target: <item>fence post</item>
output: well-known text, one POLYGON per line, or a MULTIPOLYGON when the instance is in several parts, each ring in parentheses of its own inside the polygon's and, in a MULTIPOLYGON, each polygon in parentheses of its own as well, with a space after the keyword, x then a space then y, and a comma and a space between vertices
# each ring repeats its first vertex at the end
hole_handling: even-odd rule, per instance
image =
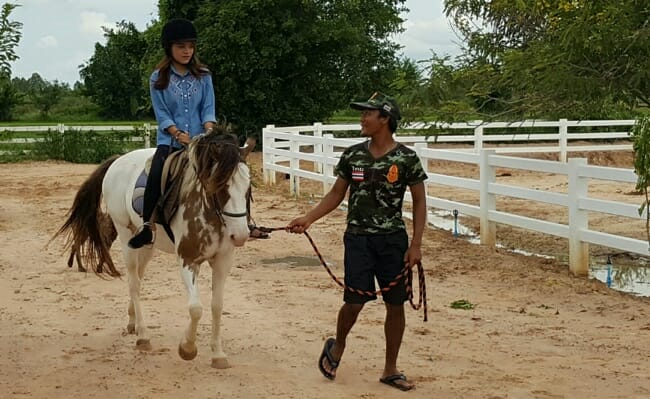
MULTIPOLYGON (((313 136, 322 138, 323 132, 323 126, 321 122, 315 122, 313 125, 313 136)), ((314 144, 313 151, 314 155, 323 155, 323 147, 322 143, 320 144, 314 144)), ((315 165, 317 173, 323 173, 323 163, 321 162, 315 165)))
POLYGON ((559 119, 559 139, 560 153, 560 157, 559 161, 563 163, 567 163, 568 139, 568 123, 567 119, 559 119))
POLYGON ((480 241, 482 245, 493 247, 496 245, 496 223, 491 221, 489 217, 489 212, 496 210, 496 200, 495 195, 489 193, 489 184, 496 182, 496 168, 489 164, 489 158, 497 153, 495 150, 481 150, 480 155, 480 241))
POLYGON ((275 185, 275 171, 271 165, 275 166, 275 155, 271 153, 267 150, 275 148, 275 138, 268 137, 267 132, 275 127, 274 125, 270 124, 262 129, 262 162, 264 183, 268 185, 275 185))
POLYGON ((297 132, 295 137, 291 137, 290 148, 291 155, 290 162, 290 185, 289 183, 290 193, 296 197, 300 195, 300 179, 296 173, 294 173, 300 169, 300 158, 299 132, 297 132))
POLYGON ((65 159, 65 153, 66 153, 65 149, 66 145, 65 140, 65 125, 61 123, 60 123, 58 124, 57 125, 57 131, 60 135, 61 133, 62 153, 63 159, 65 159))
POLYGON ((144 143, 144 148, 150 148, 150 136, 151 124, 149 123, 145 123, 144 126, 144 132, 145 130, 144 138, 145 142, 144 143))
POLYGON ((472 122, 478 124, 474 130, 474 149, 475 153, 480 153, 480 152, 483 148, 483 140, 484 128, 482 120, 476 120, 472 122))
MULTIPOLYGON (((420 159, 422 167, 425 173, 429 174, 429 159, 422 155, 422 150, 428 148, 428 142, 420 142, 414 144, 414 146, 416 153, 420 159)), ((429 224, 429 214, 428 207, 426 204, 426 199, 428 195, 427 185, 427 181, 425 179, 424 183, 425 191, 425 206, 426 210, 425 219, 425 229, 429 224)))
POLYGON ((330 176, 334 176, 333 167, 329 162, 329 158, 333 157, 333 148, 332 140, 334 140, 334 134, 323 134, 324 142, 322 146, 322 155, 328 159, 322 163, 323 167, 322 173, 323 175, 323 195, 325 195, 329 192, 331 185, 328 180, 330 176))
POLYGON ((581 178, 578 173, 579 167, 587 164, 587 159, 583 158, 571 158, 568 163, 568 198, 569 228, 569 271, 576 276, 584 276, 588 275, 589 260, 589 244, 580 240, 581 231, 588 229, 588 212, 580 209, 579 205, 580 199, 588 196, 588 178, 581 178))

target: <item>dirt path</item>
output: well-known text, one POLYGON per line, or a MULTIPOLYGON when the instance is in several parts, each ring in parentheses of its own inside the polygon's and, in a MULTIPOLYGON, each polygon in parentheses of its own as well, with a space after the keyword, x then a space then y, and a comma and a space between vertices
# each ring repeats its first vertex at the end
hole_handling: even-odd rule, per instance
MULTIPOLYGON (((335 383, 323 379, 315 364, 325 339, 333 334, 341 293, 320 266, 314 266, 314 256, 305 238, 276 231, 269 240, 253 240, 237 252, 236 264, 227 285, 223 323, 225 347, 233 367, 225 370, 210 369, 209 346, 210 316, 207 308, 199 328, 199 357, 186 363, 175 352, 188 318, 184 290, 171 255, 158 254, 150 264, 143 290, 145 316, 152 335, 152 352, 134 350, 135 337, 126 334, 128 289, 125 280, 105 281, 66 267, 60 241, 44 246, 63 221, 78 186, 96 166, 48 162, 3 166, 0 181, 0 329, 0 398, 269 398, 386 398, 400 393, 377 382, 383 363, 383 304, 373 302, 365 308, 353 330, 335 383)), ((399 366, 418 386, 404 397, 417 398, 650 398, 650 298, 640 298, 612 291, 596 281, 569 277, 565 267, 553 260, 523 256, 468 243, 440 230, 427 230, 423 249, 429 295, 429 322, 422 322, 422 313, 409 310, 399 366), (472 310, 451 309, 450 303, 464 298, 477 306, 472 310)), ((307 197, 295 200, 287 196, 283 188, 257 187, 254 211, 259 225, 280 226, 312 205, 307 197)), ((344 211, 336 211, 309 230, 338 275, 342 274, 344 211)), ((203 304, 209 304, 209 272, 202 270, 203 304)), ((113 246, 113 258, 123 271, 118 245, 113 246)), ((259 156, 254 166, 259 177, 259 156)))

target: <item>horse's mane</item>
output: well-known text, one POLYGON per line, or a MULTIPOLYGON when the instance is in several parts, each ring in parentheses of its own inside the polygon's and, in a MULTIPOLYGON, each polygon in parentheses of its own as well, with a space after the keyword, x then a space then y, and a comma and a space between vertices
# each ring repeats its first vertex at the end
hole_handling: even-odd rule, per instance
POLYGON ((190 145, 189 152, 189 157, 190 163, 192 163, 198 179, 201 183, 207 195, 211 195, 217 193, 222 187, 226 185, 241 160, 240 155, 237 137, 235 135, 218 132, 197 137, 190 145))

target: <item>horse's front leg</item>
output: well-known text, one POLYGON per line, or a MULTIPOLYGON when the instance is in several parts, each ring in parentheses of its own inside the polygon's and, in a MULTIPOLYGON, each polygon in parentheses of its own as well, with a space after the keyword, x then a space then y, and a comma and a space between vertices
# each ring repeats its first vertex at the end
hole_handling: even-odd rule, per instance
POLYGON ((187 360, 191 360, 195 358, 197 354, 196 340, 198 324, 202 314, 202 305, 200 301, 200 296, 198 278, 200 266, 196 265, 196 274, 188 267, 183 265, 181 268, 181 276, 186 288, 188 295, 188 303, 190 318, 190 323, 185 331, 184 337, 179 345, 179 354, 182 359, 187 360))
POLYGON ((232 265, 234 251, 231 249, 218 254, 216 257, 210 260, 210 264, 212 269, 212 298, 211 302, 212 320, 212 333, 210 343, 212 354, 212 367, 221 369, 230 367, 227 356, 223 350, 220 327, 223 308, 223 303, 225 282, 232 265))

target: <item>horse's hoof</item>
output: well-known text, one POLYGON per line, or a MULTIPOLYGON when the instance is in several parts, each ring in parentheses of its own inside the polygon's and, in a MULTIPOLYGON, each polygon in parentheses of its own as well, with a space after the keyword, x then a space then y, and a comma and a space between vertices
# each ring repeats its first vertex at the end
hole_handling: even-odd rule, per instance
POLYGON ((198 351, 196 347, 195 347, 193 351, 186 351, 181 344, 179 344, 178 351, 180 357, 184 360, 189 361, 194 359, 197 355, 198 351))
POLYGON ((211 365, 213 368, 220 369, 225 369, 230 367, 229 363, 227 358, 212 358, 212 361, 211 365))
POLYGON ((136 349, 143 351, 151 351, 152 349, 152 347, 149 339, 138 339, 136 342, 136 349))
POLYGON ((135 334, 135 324, 133 324, 129 323, 126 328, 128 334, 135 334))

